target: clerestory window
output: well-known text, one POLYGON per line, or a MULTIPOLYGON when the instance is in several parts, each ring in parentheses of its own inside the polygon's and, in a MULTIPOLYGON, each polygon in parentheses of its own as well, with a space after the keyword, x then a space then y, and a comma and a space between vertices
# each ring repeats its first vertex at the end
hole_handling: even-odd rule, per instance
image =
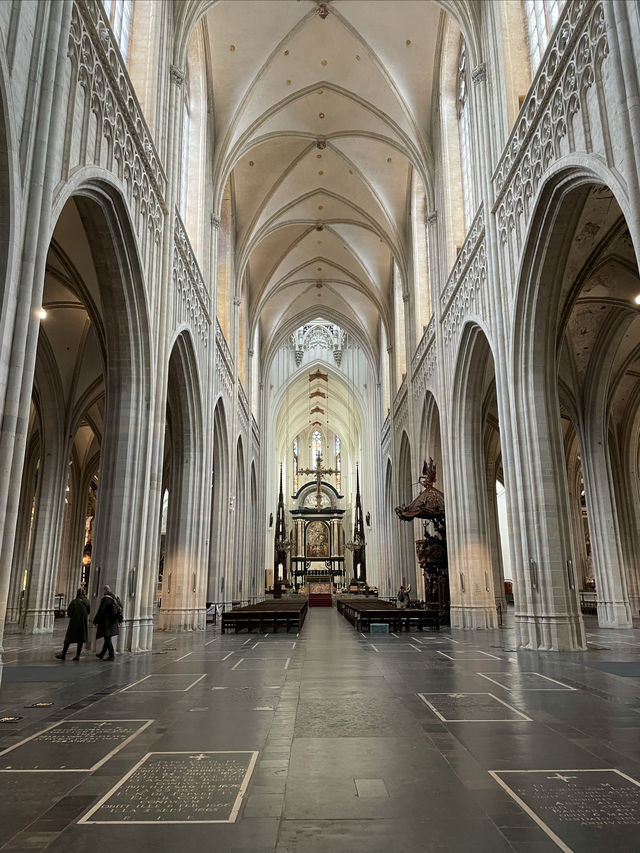
POLYGON ((465 43, 461 40, 458 64, 457 107, 460 153, 463 205, 466 230, 470 227, 473 217, 473 194, 470 117, 468 93, 469 89, 469 77, 468 60, 465 43))
POLYGON ((133 0, 103 0, 103 7, 115 37, 121 54, 126 63, 127 60, 133 9, 133 0))
POLYGON ((524 7, 531 62, 531 71, 533 75, 539 65, 551 35, 558 21, 566 0, 524 0, 524 7))

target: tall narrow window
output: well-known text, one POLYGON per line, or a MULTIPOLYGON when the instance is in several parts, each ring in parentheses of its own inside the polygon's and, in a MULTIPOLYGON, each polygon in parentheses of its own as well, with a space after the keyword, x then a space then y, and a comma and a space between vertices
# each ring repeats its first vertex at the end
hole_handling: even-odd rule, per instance
POLYGON ((335 455, 336 485, 337 491, 340 492, 341 490, 341 443, 340 439, 337 434, 335 437, 335 445, 334 447, 335 455))
POLYGON ((131 23, 133 8, 133 0, 103 0, 103 7, 115 37, 123 59, 127 62, 131 23))
POLYGON ((465 43, 461 40, 458 67, 457 105, 460 151, 462 189, 465 224, 466 230, 470 227, 473 217, 473 191, 471 165, 471 142, 468 91, 469 74, 465 43))
POLYGON ((294 492, 297 492, 299 487, 298 482, 298 475, 299 447, 298 438, 296 437, 293 442, 293 486, 294 492))
POLYGON ((551 35, 557 23, 566 0, 524 0, 524 7, 531 62, 531 70, 533 75, 539 65, 551 35))
POLYGON ((187 62, 187 68, 184 81, 183 92, 182 140, 181 161, 180 211, 183 221, 186 219, 186 209, 188 182, 189 162, 190 109, 189 67, 187 62))
POLYGON ((317 466, 317 460, 318 454, 322 455, 322 435, 319 430, 315 430, 312 434, 312 441, 311 452, 312 456, 311 465, 312 469, 315 470, 317 466))

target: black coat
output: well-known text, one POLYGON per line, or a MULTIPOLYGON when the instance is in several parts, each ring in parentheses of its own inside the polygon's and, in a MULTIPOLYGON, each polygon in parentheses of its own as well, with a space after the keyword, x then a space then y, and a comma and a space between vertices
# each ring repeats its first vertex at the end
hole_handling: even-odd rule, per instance
POLYGON ((113 593, 109 592, 103 596, 93 621, 94 625, 98 628, 96 636, 98 639, 104 637, 112 637, 119 634, 119 624, 113 613, 112 601, 117 598, 113 593))
POLYGON ((90 610, 90 602, 86 596, 80 596, 71 601, 67 609, 67 614, 70 620, 66 632, 64 642, 65 644, 76 643, 86 643, 88 639, 88 618, 90 610))

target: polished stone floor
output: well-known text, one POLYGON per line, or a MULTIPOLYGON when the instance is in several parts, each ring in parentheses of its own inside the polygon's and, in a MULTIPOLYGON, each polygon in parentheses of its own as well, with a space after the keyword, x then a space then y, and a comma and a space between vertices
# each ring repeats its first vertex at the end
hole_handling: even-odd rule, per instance
POLYGON ((78 663, 53 659, 64 625, 57 626, 55 638, 5 635, 6 661, 0 695, 0 717, 21 717, 0 727, 0 850, 109 853, 113 850, 161 853, 188 850, 257 853, 370 853, 402 851, 475 851, 537 853, 549 851, 640 851, 640 631, 589 631, 589 650, 569 655, 515 651, 510 627, 492 632, 441 631, 397 635, 359 634, 333 609, 312 609, 300 635, 221 635, 215 627, 197 635, 156 635, 153 654, 119 654, 114 663, 101 662, 87 652, 78 663))

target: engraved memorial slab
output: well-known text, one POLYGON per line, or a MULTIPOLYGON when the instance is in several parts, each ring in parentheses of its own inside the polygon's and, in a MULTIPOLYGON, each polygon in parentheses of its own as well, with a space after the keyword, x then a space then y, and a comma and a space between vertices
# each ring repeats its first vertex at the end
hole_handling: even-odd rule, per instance
POLYGON ((588 853, 612 849, 618 853, 635 853, 639 849, 640 801, 640 782, 616 769, 603 769, 553 770, 489 771, 491 775, 507 792, 536 822, 565 853, 588 853))
POLYGON ((84 824, 230 823, 236 820, 240 806, 258 755, 256 751, 204 751, 200 752, 149 752, 108 792, 77 823, 84 824))
POLYGON ((394 647, 383 647, 371 643, 370 648, 379 654, 390 655, 404 655, 406 654, 415 655, 422 652, 422 649, 407 643, 404 648, 400 648, 396 643, 394 647))
POLYGON ((205 678, 206 674, 201 674, 196 678, 194 673, 182 673, 180 674, 163 674, 149 675, 125 687, 119 692, 186 692, 193 687, 200 681, 205 678))
POLYGON ((151 724, 152 720, 65 720, 54 724, 0 752, 0 772, 67 772, 94 771, 151 724))
POLYGON ((508 691, 525 691, 558 690, 576 691, 576 688, 567 685, 559 681, 535 672, 506 672, 504 673, 478 673, 476 674, 508 691))
POLYGON ((278 658, 250 657, 248 658, 243 658, 231 669, 252 670, 263 670, 267 668, 275 668, 284 670, 288 669, 290 662, 290 657, 284 658, 278 658))
POLYGON ((446 652, 438 649, 435 653, 451 660, 471 660, 469 661, 490 659, 497 660, 501 659, 497 656, 480 650, 468 649, 470 650, 447 649, 446 652))
POLYGON ((532 722, 531 718, 490 693, 417 693, 420 698, 441 721, 448 722, 532 722))
POLYGON ((190 653, 186 656, 176 659, 162 666, 164 668, 176 663, 181 663, 189 665, 200 663, 212 663, 223 662, 231 658, 236 653, 232 651, 225 652, 225 649, 220 649, 216 652, 207 650, 190 653))

